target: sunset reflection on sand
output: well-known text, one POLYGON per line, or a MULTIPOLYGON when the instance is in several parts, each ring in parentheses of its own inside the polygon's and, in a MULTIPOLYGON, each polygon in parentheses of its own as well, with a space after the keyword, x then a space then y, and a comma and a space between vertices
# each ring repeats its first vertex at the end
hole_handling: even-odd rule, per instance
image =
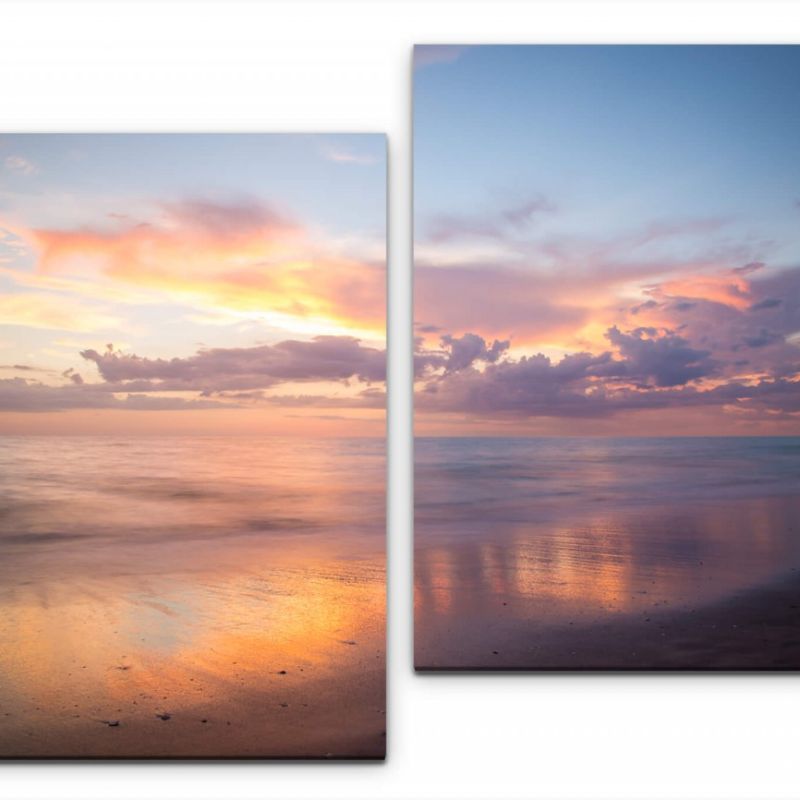
MULTIPOLYGON (((203 463, 190 466, 197 440, 171 444, 179 453, 163 451, 153 459, 152 503, 163 512, 144 523, 135 511, 89 526, 90 538, 46 537, 42 528, 54 518, 53 508, 32 509, 21 499, 9 512, 27 526, 28 544, 19 532, 3 540, 3 577, 0 666, 0 747, 4 755, 379 756, 384 748, 384 585, 382 443, 352 440, 334 445, 347 474, 326 473, 325 445, 226 443, 203 463), (216 474, 212 499, 185 488, 188 477, 202 486, 205 472, 216 474), (174 467, 183 487, 171 492, 167 474, 174 467), (225 474, 223 462, 236 456, 235 465, 225 474), (273 469, 281 459, 286 469, 273 469)), ((93 506, 106 491, 76 489, 81 476, 69 472, 59 495, 72 498, 64 508, 93 506)), ((123 482, 134 466, 128 458, 104 464, 123 482)), ((97 459, 108 445, 80 442, 97 459)))

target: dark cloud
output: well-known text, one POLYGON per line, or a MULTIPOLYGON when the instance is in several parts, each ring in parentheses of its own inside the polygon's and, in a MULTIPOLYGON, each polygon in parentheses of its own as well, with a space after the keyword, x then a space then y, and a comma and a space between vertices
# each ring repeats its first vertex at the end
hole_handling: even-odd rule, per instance
POLYGON ((555 363, 542 354, 511 359, 502 348, 503 357, 492 360, 483 357, 484 367, 476 368, 477 359, 468 357, 473 353, 492 352, 479 336, 443 337, 438 361, 429 352, 416 397, 416 406, 422 410, 461 412, 476 416, 559 417, 607 417, 626 411, 708 406, 734 406, 745 412, 775 415, 796 413, 800 408, 800 381, 791 379, 798 370, 784 376, 777 375, 754 382, 731 380, 711 388, 704 388, 703 379, 714 374, 719 366, 707 350, 695 348, 684 338, 673 332, 644 327, 624 332, 613 326, 607 332, 607 337, 618 353, 573 353, 555 363), (468 344, 472 347, 461 359, 453 358, 454 352, 468 344))
POLYGON ((782 301, 777 298, 765 298, 765 299, 753 304, 749 308, 750 311, 758 311, 768 309, 776 308, 781 305, 782 301))
POLYGON ((750 336, 745 336, 743 341, 746 346, 752 348, 762 348, 779 341, 783 341, 783 337, 779 334, 774 333, 762 328, 757 334, 750 336))
POLYGON ((494 340, 490 346, 483 337, 472 333, 467 333, 462 336, 444 335, 441 339, 439 349, 425 348, 422 337, 415 338, 414 357, 414 377, 421 377, 430 372, 442 369, 447 373, 454 373, 468 368, 476 362, 495 363, 509 349, 510 341, 494 340))
POLYGON ((87 409, 120 408, 148 410, 230 408, 257 403, 367 407, 377 407, 385 402, 384 391, 370 385, 385 381, 385 351, 363 346, 357 338, 338 336, 321 336, 309 341, 291 340, 248 348, 222 348, 203 350, 188 358, 153 359, 116 351, 110 343, 102 353, 92 349, 80 352, 83 357, 97 366, 102 382, 89 383, 73 368, 62 371, 61 377, 69 381, 67 385, 54 386, 19 378, 0 380, 0 410, 31 411, 52 411, 83 408, 87 409), (282 383, 328 381, 347 382, 352 379, 369 385, 354 397, 312 397, 278 398, 268 396, 263 390, 282 383), (193 399, 156 393, 179 392, 198 393, 193 399))
POLYGON ((22 364, 4 364, 0 365, 0 369, 13 370, 23 372, 34 372, 47 373, 51 370, 30 365, 22 364))
MULTIPOLYGON (((497 366, 510 370, 503 374, 512 375, 514 368, 524 375, 550 374, 561 383, 600 379, 623 380, 641 387, 651 386, 662 387, 680 386, 713 374, 716 366, 708 351, 694 348, 682 337, 671 331, 663 331, 650 327, 640 327, 624 333, 614 326, 605 333, 609 341, 618 351, 621 358, 615 358, 610 351, 601 354, 579 353, 567 355, 555 364, 541 354, 521 358, 517 361, 508 360, 497 366)), ((441 338, 441 350, 424 350, 419 340, 416 355, 417 375, 424 376, 440 370, 443 377, 468 370, 478 362, 494 366, 507 352, 511 342, 495 340, 490 347, 480 335, 468 333, 460 337, 446 335, 441 338)))
POLYGON ((68 379, 74 384, 79 385, 85 384, 82 377, 79 373, 75 372, 74 368, 69 368, 61 373, 63 378, 64 377, 68 379))
POLYGON ((652 383, 660 387, 677 386, 713 374, 716 364, 710 357, 710 351, 693 348, 685 338, 669 333, 660 336, 654 328, 637 328, 625 335, 615 326, 608 330, 606 336, 613 345, 617 347, 624 359, 627 373, 630 378, 642 384, 652 383))
POLYGON ((467 333, 460 337, 446 335, 442 337, 442 343, 447 349, 448 354, 444 365, 447 372, 454 372, 467 368, 477 361, 481 361, 494 364, 510 346, 510 341, 504 341, 494 340, 491 346, 487 348, 487 343, 482 337, 472 333, 467 333))
POLYGON ((800 365, 800 352, 791 339, 800 329, 800 269, 795 267, 786 270, 760 269, 747 286, 746 305, 726 305, 701 299, 697 300, 694 307, 681 315, 681 321, 688 325, 681 333, 697 348, 711 350, 717 365, 717 377, 735 378, 740 368, 740 353, 744 349, 758 349, 758 357, 751 362, 752 372, 773 377, 788 377, 796 373, 800 365))
POLYGON ((632 314, 636 315, 643 311, 647 311, 655 309, 659 307, 659 303, 656 301, 651 299, 632 307, 630 310, 632 314))
POLYGON ((612 383, 592 382, 592 372, 604 370, 609 365, 605 357, 582 356, 585 368, 571 373, 542 355, 492 365, 482 372, 472 369, 426 384, 416 395, 416 406, 421 410, 461 412, 476 416, 553 417, 608 417, 624 412, 675 408, 735 406, 745 411, 758 411, 771 415, 797 413, 800 409, 800 382, 783 379, 765 379, 754 385, 734 382, 708 390, 701 390, 691 385, 666 389, 614 388, 612 383))
POLYGON ((283 382, 340 381, 354 379, 364 382, 379 382, 385 379, 385 351, 363 346, 358 339, 345 336, 319 336, 310 341, 287 340, 276 344, 244 348, 218 348, 203 350, 188 358, 153 359, 131 354, 125 354, 108 349, 103 354, 93 350, 81 351, 82 357, 95 363, 103 379, 120 390, 143 391, 172 391, 195 390, 208 394, 224 391, 264 389, 283 382))
POLYGON ((593 416, 603 412, 601 398, 586 394, 596 369, 604 373, 612 362, 610 353, 595 357, 588 354, 577 354, 554 365, 546 355, 538 354, 533 356, 523 356, 518 361, 505 360, 495 364, 490 364, 482 371, 472 368, 442 376, 429 382, 417 396, 417 406, 424 410, 433 409, 465 412, 477 415, 510 414, 518 416, 593 416))

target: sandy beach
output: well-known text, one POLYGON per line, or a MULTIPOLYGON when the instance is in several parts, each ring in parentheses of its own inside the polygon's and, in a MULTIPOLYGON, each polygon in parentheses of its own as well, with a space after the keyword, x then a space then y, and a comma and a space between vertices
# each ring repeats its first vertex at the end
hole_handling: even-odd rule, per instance
POLYGON ((793 491, 798 473, 798 439, 772 440, 512 440, 424 442, 418 449, 418 470, 426 480, 418 482, 415 584, 416 669, 623 670, 800 670, 800 501, 793 491))
POLYGON ((2 757, 317 758, 382 758, 385 751, 385 586, 381 442, 302 445, 296 442, 231 440, 115 441, 99 438, 4 441, 3 458, 17 469, 3 469, 5 503, 0 538, 0 753, 2 757), (345 479, 357 476, 357 491, 345 479))
POLYGON ((731 598, 706 607, 672 610, 656 607, 615 620, 585 625, 570 624, 550 626, 538 620, 519 621, 508 601, 499 600, 490 621, 463 631, 449 630, 450 640, 460 645, 446 648, 434 645, 422 634, 417 640, 418 670, 619 670, 632 671, 655 670, 733 670, 800 670, 800 574, 776 584, 743 592, 731 598))

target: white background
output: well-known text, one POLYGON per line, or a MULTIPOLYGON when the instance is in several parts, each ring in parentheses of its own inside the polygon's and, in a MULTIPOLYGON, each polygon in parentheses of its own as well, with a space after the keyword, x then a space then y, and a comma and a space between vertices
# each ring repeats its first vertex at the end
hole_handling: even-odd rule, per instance
POLYGON ((0 3, 0 130, 69 130, 386 131, 390 138, 390 409, 389 758, 385 764, 0 764, 0 796, 14 800, 30 798, 178 799, 301 798, 767 798, 800 796, 797 737, 800 709, 800 677, 603 676, 414 676, 411 667, 411 471, 409 375, 410 299, 410 151, 411 49, 413 42, 790 42, 800 37, 800 8, 793 3, 450 2, 446 0, 277 2, 27 2, 0 3))

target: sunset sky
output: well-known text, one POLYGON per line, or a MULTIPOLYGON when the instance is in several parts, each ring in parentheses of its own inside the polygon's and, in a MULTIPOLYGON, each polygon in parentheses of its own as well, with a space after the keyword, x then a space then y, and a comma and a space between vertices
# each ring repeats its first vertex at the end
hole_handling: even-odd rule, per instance
POLYGON ((416 428, 420 434, 606 434, 611 435, 800 434, 800 47, 668 47, 424 46, 415 48, 414 97, 415 322, 416 428))
POLYGON ((385 138, 377 135, 0 135, 0 433, 186 432, 195 433, 273 432, 330 435, 382 435, 385 382, 385 138))

